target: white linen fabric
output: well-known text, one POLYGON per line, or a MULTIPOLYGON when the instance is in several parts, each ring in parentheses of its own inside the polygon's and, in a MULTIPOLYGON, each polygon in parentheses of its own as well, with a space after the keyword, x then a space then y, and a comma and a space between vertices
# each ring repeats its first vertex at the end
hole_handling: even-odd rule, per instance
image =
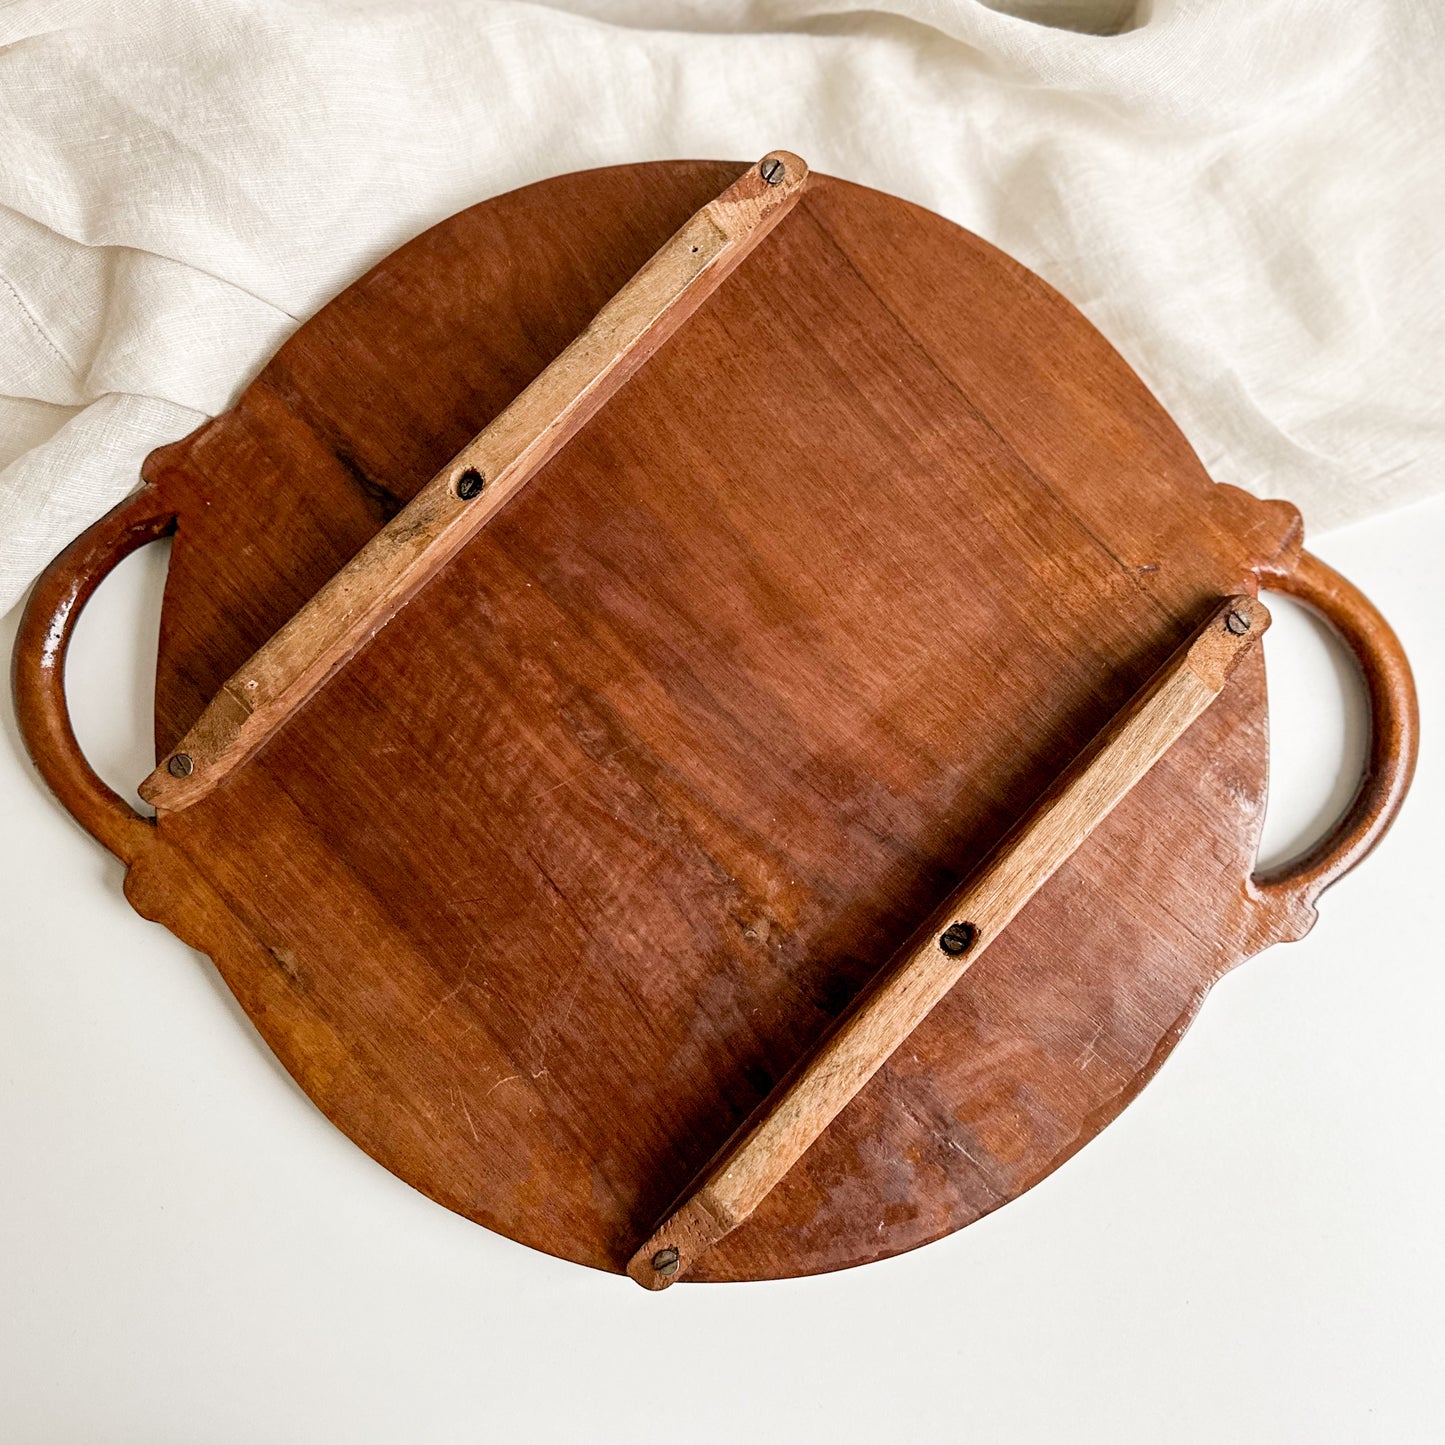
POLYGON ((0 612, 62 544, 134 486, 143 455, 225 407, 295 325, 382 256, 425 227, 487 196, 570 169, 663 157, 754 157, 777 145, 800 151, 813 167, 911 198, 981 233, 1051 280, 1101 327, 1166 404, 1217 479, 1298 501, 1315 530, 1427 493, 1445 480, 1445 421, 1439 360, 1445 352, 1445 10, 1426 0, 1015 0, 989 6, 970 0, 573 1, 573 5, 384 0, 9 0, 0 22, 0 612))

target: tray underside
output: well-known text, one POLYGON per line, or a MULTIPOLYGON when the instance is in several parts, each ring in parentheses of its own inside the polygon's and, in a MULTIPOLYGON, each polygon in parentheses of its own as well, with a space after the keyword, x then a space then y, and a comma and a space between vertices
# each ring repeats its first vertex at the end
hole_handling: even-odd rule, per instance
MULTIPOLYGON (((1212 485, 1176 427, 1097 332, 1042 281, 966 232, 899 200, 819 176, 790 218, 490 526, 227 784, 159 825, 165 847, 130 873, 135 905, 205 950, 287 1068, 332 1120, 384 1165, 449 1208, 549 1253, 617 1271, 675 1195, 929 909, 976 862, 1223 594, 1244 590, 1300 541, 1294 509, 1212 485)), ((1017 1196, 1093 1137, 1159 1067, 1215 979, 1257 946, 1250 881, 1266 789, 1266 703, 1257 652, 1215 705, 1037 898, 696 1279, 774 1278, 868 1262, 938 1238, 1017 1196)), ((227 677, 552 358, 677 225, 739 172, 725 163, 670 163, 564 176, 465 211, 396 253, 303 326, 228 414, 150 459, 144 475, 180 516, 162 623, 155 741, 164 756, 227 677)))

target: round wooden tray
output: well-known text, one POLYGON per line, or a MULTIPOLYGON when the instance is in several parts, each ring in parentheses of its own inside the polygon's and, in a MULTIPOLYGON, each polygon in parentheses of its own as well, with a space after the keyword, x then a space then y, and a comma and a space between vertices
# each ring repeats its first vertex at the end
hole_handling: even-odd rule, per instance
POLYGON ((1359 592, 1304 553, 1295 509, 1213 484, 1177 429, 1103 337, 1039 278, 948 221, 886 195, 817 176, 795 211, 561 453, 246 765, 186 811, 143 820, 97 779, 76 748, 62 697, 64 654, 76 616, 104 573, 137 545, 175 531, 160 639, 155 743, 164 758, 228 677, 557 353, 666 238, 741 169, 724 163, 667 163, 570 174, 470 208, 400 249, 303 325, 228 413, 147 460, 144 486, 56 560, 33 594, 15 651, 17 703, 31 754, 68 809, 125 862, 132 904, 209 954, 262 1035, 317 1105, 380 1163, 448 1207, 517 1240, 600 1269, 619 1270, 671 1200, 945 893, 973 867, 1223 594, 1281 587, 1323 610, 1362 660, 1374 705, 1370 768, 1347 818, 1307 857, 1267 880, 1253 874, 1267 775, 1265 682, 1257 648, 1212 707, 1033 901, 760 1207, 693 1272, 714 1281, 798 1275, 872 1261, 936 1239, 1017 1197, 1095 1135, 1159 1068, 1216 978, 1245 956, 1309 927, 1316 893, 1373 845, 1404 795, 1414 755, 1414 695, 1399 644, 1359 592))

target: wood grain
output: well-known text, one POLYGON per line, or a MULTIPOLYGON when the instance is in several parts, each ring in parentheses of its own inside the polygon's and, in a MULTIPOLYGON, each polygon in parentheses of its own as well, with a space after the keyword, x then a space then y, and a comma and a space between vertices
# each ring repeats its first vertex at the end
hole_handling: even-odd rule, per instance
POLYGON ((169 757, 140 786, 141 797, 159 809, 179 810, 206 794, 249 757, 499 511, 695 310, 792 208, 807 182, 807 166, 791 152, 772 152, 696 212, 603 307, 573 342, 225 683, 169 757))
POLYGON ((1268 611, 1255 599, 1226 598, 1196 636, 1171 658, 969 880, 941 903, 839 1023, 724 1150, 702 1180, 637 1249, 627 1267, 632 1278, 650 1290, 664 1289, 689 1273, 702 1255, 750 1216, 818 1137, 906 1040, 1027 904, 1220 693, 1243 653, 1268 628, 1268 611))
MULTIPOLYGON (((789 218, 512 502, 227 781, 191 806, 142 823, 93 779, 64 727, 64 649, 82 600, 123 549, 175 526, 156 673, 156 756, 168 757, 224 683, 553 361, 677 228, 739 175, 738 162, 641 165, 557 178, 465 210, 390 256, 306 323, 225 414, 146 462, 146 487, 58 561, 35 591, 16 646, 16 694, 27 745, 68 808, 130 865, 125 888, 135 907, 207 953, 267 1043, 318 1107, 376 1160, 446 1207, 536 1248, 617 1273, 671 1202, 878 973, 906 934, 978 866, 1077 753, 1208 614, 1217 599, 1306 571, 1294 509, 1213 485, 1175 426, 1103 337, 1043 282, 974 236, 900 200, 816 175, 789 218)), ((1218 976, 1295 925, 1330 870, 1310 874, 1284 917, 1252 873, 1267 776, 1264 672, 1256 649, 1219 698, 1055 875, 751 1215, 697 1265, 691 1281, 803 1275, 894 1255, 963 1226, 1019 1195, 1089 1141, 1156 1072, 1218 976)), ((1383 623, 1358 608, 1340 622, 1383 689, 1371 840, 1399 807, 1410 694, 1383 623)))

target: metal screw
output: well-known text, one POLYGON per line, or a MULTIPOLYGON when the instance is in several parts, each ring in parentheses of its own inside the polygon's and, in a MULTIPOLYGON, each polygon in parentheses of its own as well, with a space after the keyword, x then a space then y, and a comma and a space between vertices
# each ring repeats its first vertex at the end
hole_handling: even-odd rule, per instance
POLYGON ((652 1258, 651 1263, 653 1268, 656 1272, 665 1276, 671 1276, 678 1271, 680 1264, 680 1253, 676 1248, 668 1247, 657 1252, 652 1258))
POLYGON ((946 955, 957 956, 966 952, 972 947, 977 935, 977 928, 969 922, 955 922, 948 927, 939 938, 939 947, 946 955))
POLYGON ((190 755, 183 753, 178 753, 170 757, 167 763, 167 770, 172 777, 179 778, 184 778, 190 775, 194 769, 194 764, 190 755))
POLYGON ((760 166, 760 174, 765 183, 771 186, 777 185, 783 178, 785 174, 785 164, 774 156, 764 160, 760 166))
POLYGON ((1248 612, 1234 609, 1226 618, 1226 628, 1232 635, 1241 636, 1249 631, 1253 620, 1248 612))
POLYGON ((458 497, 463 500, 470 500, 480 494, 484 487, 485 480, 482 474, 476 469, 468 469, 461 474, 456 483, 456 492, 458 497))

